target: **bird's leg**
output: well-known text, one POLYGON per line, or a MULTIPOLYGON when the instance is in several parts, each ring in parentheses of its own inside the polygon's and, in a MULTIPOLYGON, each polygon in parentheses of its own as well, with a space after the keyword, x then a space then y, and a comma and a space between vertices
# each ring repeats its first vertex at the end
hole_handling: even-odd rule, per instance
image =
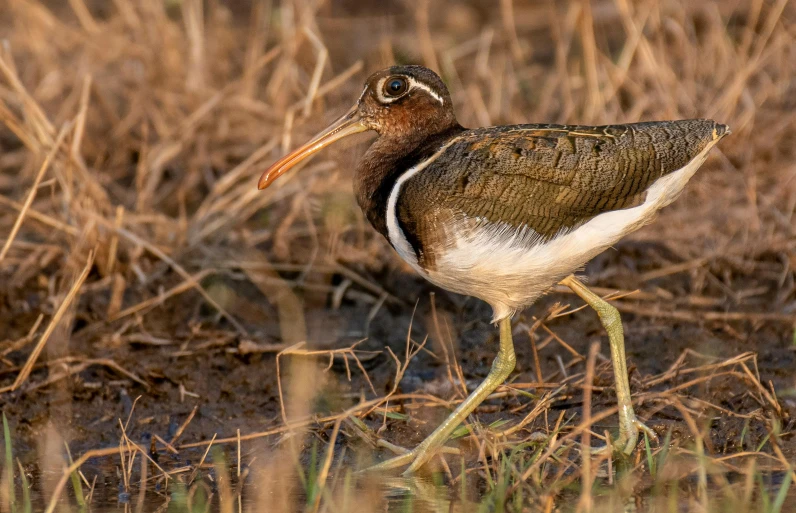
POLYGON ((485 379, 445 420, 435 431, 413 450, 388 460, 369 468, 368 470, 383 470, 395 468, 409 464, 404 474, 412 474, 431 459, 445 443, 453 432, 499 385, 503 383, 515 367, 516 360, 515 356, 511 330, 511 318, 507 317, 499 321, 500 337, 500 346, 498 354, 493 362, 491 371, 485 379))
POLYGON ((560 282, 571 289, 598 313, 602 324, 608 334, 615 379, 615 385, 618 401, 619 437, 614 445, 626 454, 630 454, 635 448, 640 430, 644 431, 651 439, 657 439, 656 434, 637 419, 632 406, 626 361, 623 328, 619 312, 616 308, 594 293, 571 275, 560 282))

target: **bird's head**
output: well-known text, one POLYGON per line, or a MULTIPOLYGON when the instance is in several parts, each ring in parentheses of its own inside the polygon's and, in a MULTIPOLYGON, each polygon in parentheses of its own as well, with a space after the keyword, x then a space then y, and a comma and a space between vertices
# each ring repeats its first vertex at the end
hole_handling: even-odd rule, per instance
POLYGON ((258 184, 258 189, 264 189, 280 176, 299 163, 322 149, 339 140, 354 134, 371 130, 377 132, 380 137, 394 139, 398 142, 410 140, 417 141, 457 125, 449 92, 439 76, 423 66, 408 65, 390 67, 373 74, 367 80, 361 96, 351 109, 307 143, 277 161, 263 173, 258 184))

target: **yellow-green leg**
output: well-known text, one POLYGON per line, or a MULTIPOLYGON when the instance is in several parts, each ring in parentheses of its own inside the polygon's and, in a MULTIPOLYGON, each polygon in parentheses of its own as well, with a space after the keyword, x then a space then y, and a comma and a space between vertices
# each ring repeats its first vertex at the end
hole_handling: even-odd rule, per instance
POLYGON ((410 464, 403 474, 412 474, 431 459, 445 443, 453 432, 497 387, 503 383, 515 367, 516 361, 512 338, 510 317, 499 320, 500 338, 500 346, 498 354, 493 362, 491 371, 486 378, 446 419, 436 430, 414 449, 402 455, 392 458, 372 467, 367 470, 383 470, 395 468, 410 464))
POLYGON ((608 333, 618 401, 619 437, 614 445, 626 454, 630 454, 635 448, 640 430, 645 431, 651 439, 657 439, 655 433, 637 419, 632 406, 626 362, 623 328, 619 311, 603 299, 591 291, 573 276, 571 275, 560 282, 570 288, 598 313, 603 326, 608 333))

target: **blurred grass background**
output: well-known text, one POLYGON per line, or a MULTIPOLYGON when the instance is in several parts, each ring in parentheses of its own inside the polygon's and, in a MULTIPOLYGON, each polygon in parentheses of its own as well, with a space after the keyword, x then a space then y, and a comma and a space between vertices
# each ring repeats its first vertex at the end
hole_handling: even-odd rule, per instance
MULTIPOLYGON (((729 469, 700 440, 706 431, 681 418, 690 446, 672 464, 668 446, 647 449, 619 481, 612 473, 582 476, 576 431, 552 453, 526 451, 536 429, 469 462, 466 469, 449 468, 442 485, 433 481, 394 485, 428 507, 501 510, 642 506, 660 509, 784 508, 793 472, 792 401, 796 255, 796 3, 786 0, 687 1, 669 0, 362 2, 358 1, 84 0, 0 0, 0 384, 0 401, 11 422, 5 444, 18 450, 5 460, 0 510, 20 509, 30 481, 36 505, 67 509, 93 494, 92 469, 86 468, 65 493, 69 447, 115 455, 116 476, 98 484, 126 494, 145 492, 137 507, 203 508, 209 495, 211 507, 284 510, 371 511, 392 503, 377 484, 345 474, 338 435, 377 441, 379 425, 407 414, 389 402, 406 376, 422 383, 447 370, 451 385, 401 400, 454 399, 473 366, 459 368, 448 355, 460 354, 459 334, 481 321, 480 346, 487 337, 483 309, 441 296, 442 327, 428 304, 429 291, 367 225, 351 196, 351 174, 363 144, 331 149, 266 191, 256 191, 256 179, 267 164, 314 134, 358 97, 367 74, 393 63, 421 63, 439 72, 450 88, 463 126, 540 122, 595 124, 710 116, 733 129, 679 201, 631 240, 657 251, 627 249, 590 270, 591 283, 614 290, 642 288, 635 301, 616 302, 622 311, 657 329, 681 323, 707 328, 710 335, 688 333, 693 347, 716 356, 715 337, 744 341, 781 369, 776 386, 759 377, 752 359, 724 360, 726 366, 747 365, 731 379, 758 395, 759 410, 736 409, 724 395, 717 403, 758 425, 764 446, 748 448, 750 462, 729 469), (417 299, 435 354, 447 362, 424 373, 396 373, 389 355, 370 366, 371 354, 345 349, 361 337, 389 343, 405 363, 424 338, 408 328, 417 299), (182 466, 175 421, 192 441, 272 429, 284 438, 248 454, 240 480, 241 454, 198 453, 182 466), (281 428, 320 412, 330 413, 306 431, 281 428), (126 437, 129 425, 148 430, 153 450, 126 437), (169 469, 158 467, 154 455, 177 452, 169 469), (341 415, 361 398, 374 403, 352 415, 341 415), (234 502, 252 482, 246 503, 234 502), (318 359, 283 354, 314 352, 318 359)), ((556 439, 562 416, 543 407, 546 442, 556 439)), ((572 387, 582 393, 586 349, 575 352, 572 387)), ((719 362, 700 360, 687 368, 710 377, 719 362)), ((391 440, 409 446, 417 430, 406 428, 391 440)), ((662 371, 658 381, 646 375, 642 383, 667 383, 674 377, 662 371)), ((538 389, 525 403, 530 409, 544 394, 538 389)), ((676 356, 649 365, 677 366, 676 356)), ((495 437, 474 428, 483 443, 495 437)), ((383 342, 357 348, 382 351, 383 342)), ((491 361, 490 345, 479 358, 491 361)), ((647 338, 639 327, 636 345, 647 338)))

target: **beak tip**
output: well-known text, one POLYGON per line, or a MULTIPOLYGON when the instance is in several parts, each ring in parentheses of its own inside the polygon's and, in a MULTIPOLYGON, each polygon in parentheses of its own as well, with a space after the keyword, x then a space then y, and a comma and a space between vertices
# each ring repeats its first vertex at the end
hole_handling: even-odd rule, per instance
POLYGON ((266 189, 279 177, 299 163, 335 141, 353 134, 369 130, 368 126, 361 120, 355 105, 351 110, 329 126, 323 132, 301 147, 286 155, 270 166, 261 176, 258 182, 258 190, 266 189))

